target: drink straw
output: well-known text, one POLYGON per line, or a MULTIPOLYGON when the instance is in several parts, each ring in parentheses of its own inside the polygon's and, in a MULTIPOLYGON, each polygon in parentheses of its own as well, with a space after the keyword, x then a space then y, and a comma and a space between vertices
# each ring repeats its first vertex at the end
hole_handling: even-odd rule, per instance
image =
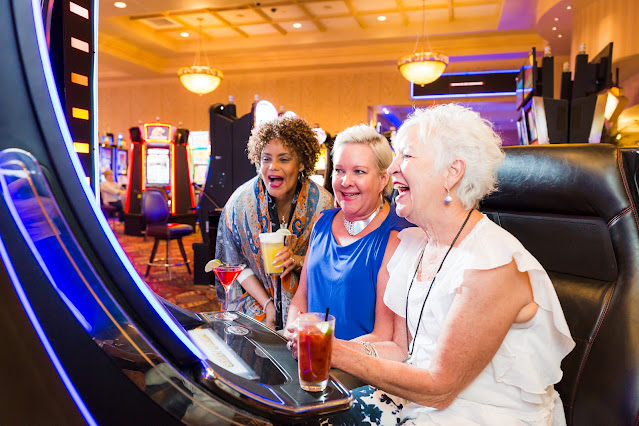
POLYGON ((327 321, 328 320, 329 312, 329 308, 327 307, 325 315, 325 317, 324 321, 327 321))

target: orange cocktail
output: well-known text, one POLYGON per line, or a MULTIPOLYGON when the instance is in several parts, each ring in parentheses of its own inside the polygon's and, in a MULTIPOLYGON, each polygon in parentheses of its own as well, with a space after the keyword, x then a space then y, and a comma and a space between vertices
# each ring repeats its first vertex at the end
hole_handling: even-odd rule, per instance
POLYGON ((311 313, 307 313, 298 316, 298 366, 300 386, 305 390, 315 392, 324 390, 328 382, 331 364, 332 344, 334 333, 335 320, 332 315, 328 315, 328 319, 324 320, 326 314, 311 313))

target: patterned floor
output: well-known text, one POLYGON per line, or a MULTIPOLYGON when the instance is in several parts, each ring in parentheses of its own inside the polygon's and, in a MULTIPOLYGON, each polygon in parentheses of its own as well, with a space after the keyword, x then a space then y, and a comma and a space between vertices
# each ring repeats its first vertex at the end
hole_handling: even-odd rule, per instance
MULTIPOLYGON (((157 267, 152 267, 148 278, 144 277, 154 241, 152 238, 147 238, 145 242, 143 237, 124 235, 124 225, 120 223, 115 223, 115 234, 127 255, 140 275, 156 293, 173 303, 196 312, 204 312, 220 310, 220 305, 215 295, 213 288, 205 285, 193 285, 193 275, 188 273, 185 266, 179 266, 171 268, 171 280, 165 268, 157 267)), ((193 268, 193 253, 192 244, 203 240, 198 232, 190 236, 182 238, 187 256, 191 262, 189 267, 193 268)), ((171 257, 175 256, 181 258, 177 242, 172 240, 170 248, 171 257)), ((165 251, 165 242, 161 242, 156 257, 164 257, 165 251)))

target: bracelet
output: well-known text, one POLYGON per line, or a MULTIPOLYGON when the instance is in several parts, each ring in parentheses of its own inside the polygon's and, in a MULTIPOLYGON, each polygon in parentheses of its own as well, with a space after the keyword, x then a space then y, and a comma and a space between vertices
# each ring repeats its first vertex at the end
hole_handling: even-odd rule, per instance
POLYGON ((374 343, 372 343, 363 341, 361 342, 360 342, 364 348, 367 356, 371 356, 374 357, 379 358, 379 356, 375 347, 374 343))
POLYGON ((262 308, 262 309, 265 313, 267 306, 270 304, 268 303, 273 303, 273 298, 269 297, 269 298, 264 304, 262 308))

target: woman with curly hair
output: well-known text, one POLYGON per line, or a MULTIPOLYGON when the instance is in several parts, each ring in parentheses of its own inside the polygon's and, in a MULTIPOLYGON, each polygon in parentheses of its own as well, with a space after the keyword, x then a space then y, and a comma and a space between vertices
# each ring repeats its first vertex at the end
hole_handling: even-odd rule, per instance
MULTIPOLYGON (((285 268, 281 276, 281 317, 287 319, 289 303, 296 292, 313 225, 322 211, 333 206, 332 196, 326 190, 309 179, 319 155, 320 146, 313 131, 305 121, 297 117, 280 117, 272 121, 263 123, 254 129, 248 142, 248 158, 256 167, 259 175, 240 186, 231 196, 223 209, 216 242, 216 258, 226 262, 243 263, 247 266, 230 289, 227 309, 242 312, 274 328, 276 319, 274 279, 265 273, 259 241, 259 234, 285 228, 290 231, 286 246, 275 257, 275 266, 285 268)), ((221 284, 216 280, 217 297, 224 301, 224 291, 221 284)))

